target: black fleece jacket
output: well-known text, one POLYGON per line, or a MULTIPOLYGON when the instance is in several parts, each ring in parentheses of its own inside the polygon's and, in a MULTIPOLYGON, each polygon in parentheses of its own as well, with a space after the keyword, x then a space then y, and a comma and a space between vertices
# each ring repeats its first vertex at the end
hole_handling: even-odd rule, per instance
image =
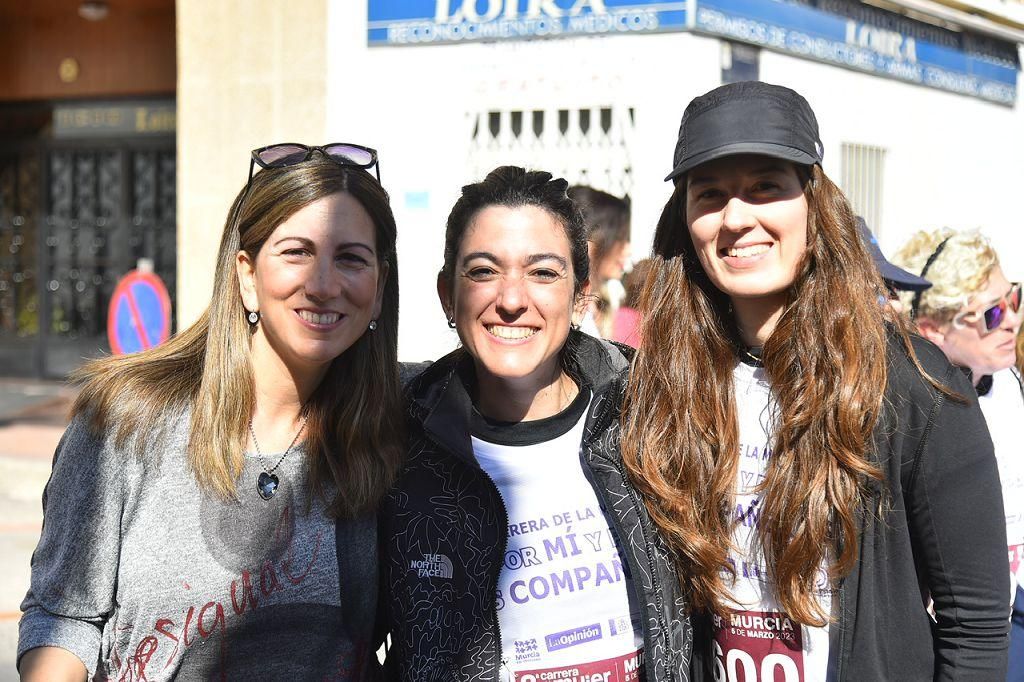
MULTIPOLYGON (((886 479, 860 517, 859 558, 853 570, 839 585, 836 620, 830 628, 832 671, 830 679, 838 682, 887 681, 1005 680, 1008 642, 1009 590, 1001 487, 991 441, 972 386, 934 345, 915 336, 912 343, 919 362, 929 375, 952 390, 958 397, 939 392, 919 374, 899 341, 891 338, 888 351, 888 381, 883 412, 874 433, 877 462, 886 479), (925 607, 929 597, 934 601, 935 621, 930 618, 925 607)), ((694 680, 713 680, 706 619, 695 618, 694 680)))
MULTIPOLYGON (((430 366, 407 386, 410 446, 408 460, 399 480, 382 505, 379 524, 385 625, 392 637, 385 665, 387 679, 423 682, 498 681, 501 646, 495 598, 504 555, 508 517, 496 487, 474 458, 470 432, 471 401, 458 372, 460 364, 471 360, 458 350, 430 366), (429 578, 410 568, 428 557, 438 569, 429 578)), ((573 375, 594 395, 586 419, 580 454, 583 469, 595 490, 619 544, 619 552, 631 576, 630 585, 642 610, 646 682, 687 682, 693 634, 675 570, 641 500, 627 480, 620 457, 618 416, 631 350, 572 331, 569 344, 576 349, 573 375)))

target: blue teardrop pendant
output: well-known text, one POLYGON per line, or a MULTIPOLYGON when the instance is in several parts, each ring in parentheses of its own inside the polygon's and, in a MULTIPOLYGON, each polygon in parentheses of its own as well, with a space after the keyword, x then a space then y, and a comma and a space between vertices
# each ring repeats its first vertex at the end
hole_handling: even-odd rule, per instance
POLYGON ((265 500, 269 500, 274 496, 279 485, 279 478, 275 475, 265 471, 260 473, 257 484, 257 489, 261 498, 265 500))

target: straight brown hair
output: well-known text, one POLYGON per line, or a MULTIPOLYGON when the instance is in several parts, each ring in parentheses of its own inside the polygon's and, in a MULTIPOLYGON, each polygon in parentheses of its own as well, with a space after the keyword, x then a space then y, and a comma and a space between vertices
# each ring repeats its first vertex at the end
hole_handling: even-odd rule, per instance
POLYGON ((248 422, 255 406, 254 369, 250 357, 250 331, 240 296, 235 261, 238 250, 245 250, 253 260, 274 229, 297 211, 319 199, 338 193, 347 193, 360 202, 374 222, 379 265, 388 269, 377 331, 364 333, 353 345, 332 362, 324 378, 307 402, 305 439, 311 491, 324 499, 333 517, 346 518, 372 511, 397 473, 405 445, 397 361, 398 277, 395 222, 386 192, 369 173, 316 157, 299 165, 259 171, 235 199, 225 224, 217 258, 212 301, 197 322, 156 348, 132 355, 107 357, 87 363, 71 377, 83 387, 71 411, 86 416, 94 432, 142 458, 148 442, 165 428, 173 415, 188 410, 190 417, 187 461, 201 489, 225 499, 233 499, 243 466, 248 422), (327 483, 335 489, 329 497, 327 483))
MULTIPOLYGON (((907 328, 888 307, 878 304, 884 285, 856 230, 855 217, 843 195, 818 166, 798 167, 808 205, 808 245, 785 310, 763 349, 763 366, 772 387, 772 457, 759 492, 762 503, 757 540, 781 606, 792 618, 809 625, 822 625, 830 619, 816 597, 818 568, 827 564, 832 582, 851 571, 858 553, 858 514, 883 478, 874 460, 872 433, 881 411, 887 378, 887 326, 898 331, 909 349, 907 328)), ((723 574, 735 574, 727 560, 733 528, 739 437, 733 381, 739 338, 727 296, 713 285, 699 263, 685 220, 686 178, 682 178, 664 209, 656 230, 651 270, 641 296, 643 344, 635 359, 624 404, 622 452, 630 476, 679 561, 695 607, 726 613, 729 588, 723 574)))

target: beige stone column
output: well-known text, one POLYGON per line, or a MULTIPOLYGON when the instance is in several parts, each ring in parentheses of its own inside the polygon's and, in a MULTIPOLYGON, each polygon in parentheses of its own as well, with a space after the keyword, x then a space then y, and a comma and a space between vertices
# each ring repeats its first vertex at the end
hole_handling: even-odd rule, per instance
POLYGON ((178 329, 182 329, 193 323, 208 305, 212 289, 216 251, 231 202, 245 184, 251 149, 277 142, 323 143, 326 126, 326 80, 327 0, 177 0, 178 107, 177 128, 178 175, 177 184, 178 329))

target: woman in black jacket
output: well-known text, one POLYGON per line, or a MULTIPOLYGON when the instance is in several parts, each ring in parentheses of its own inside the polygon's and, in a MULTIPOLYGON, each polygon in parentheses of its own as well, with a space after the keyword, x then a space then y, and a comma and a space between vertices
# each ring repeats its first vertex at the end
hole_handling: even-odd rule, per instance
POLYGON ((885 289, 857 232, 855 217, 841 192, 822 171, 817 121, 806 100, 790 89, 758 82, 725 85, 693 100, 684 113, 674 157, 675 191, 663 211, 654 240, 655 257, 640 306, 647 314, 624 405, 622 448, 625 465, 686 574, 695 616, 694 679, 816 681, 1001 679, 1006 666, 1008 595, 1000 486, 991 442, 971 387, 932 344, 908 336, 904 323, 878 299, 885 289))
POLYGON ((456 329, 463 346, 426 369, 407 388, 410 436, 409 461, 382 509, 380 525, 386 622, 392 638, 386 664, 390 679, 525 681, 557 679, 685 680, 691 651, 691 632, 676 573, 641 501, 627 481, 619 453, 618 416, 630 351, 573 330, 572 319, 583 310, 588 267, 585 227, 578 209, 566 195, 567 183, 546 173, 502 166, 477 183, 465 187, 448 220, 444 261, 437 288, 450 326, 456 329))

